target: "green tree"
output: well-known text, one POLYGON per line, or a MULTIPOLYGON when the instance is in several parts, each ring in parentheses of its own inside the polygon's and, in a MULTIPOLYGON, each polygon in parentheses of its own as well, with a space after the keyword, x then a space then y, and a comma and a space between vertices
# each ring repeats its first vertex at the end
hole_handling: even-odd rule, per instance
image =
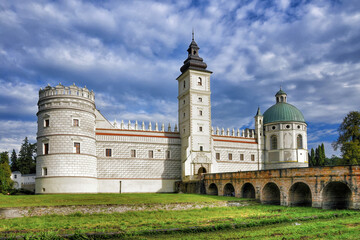
POLYGON ((321 146, 320 144, 318 148, 319 150, 319 155, 318 166, 324 166, 325 164, 325 158, 326 158, 324 145, 322 142, 321 146))
POLYGON ((12 189, 13 183, 13 182, 10 177, 11 177, 11 172, 9 164, 9 159, 8 152, 3 152, 1 153, 0 154, 0 192, 5 193, 12 189))
POLYGON ((338 130, 339 132, 339 136, 336 142, 333 143, 334 150, 340 149, 343 158, 344 164, 360 164, 360 112, 356 111, 351 111, 353 112, 348 113, 341 124, 338 130))
POLYGON ((315 152, 313 148, 311 148, 311 153, 309 155, 309 165, 312 166, 316 166, 315 153, 315 152))
POLYGON ((320 155, 319 148, 318 146, 315 150, 315 165, 313 166, 319 166, 319 165, 320 161, 319 163, 320 155))
POLYGON ((36 143, 33 144, 29 143, 28 139, 26 136, 23 143, 21 146, 18 156, 18 161, 19 171, 23 174, 35 173, 36 171, 36 143))
POLYGON ((19 166, 16 151, 15 153, 15 149, 13 149, 10 160, 11 162, 11 170, 12 172, 17 171, 19 171, 19 166))

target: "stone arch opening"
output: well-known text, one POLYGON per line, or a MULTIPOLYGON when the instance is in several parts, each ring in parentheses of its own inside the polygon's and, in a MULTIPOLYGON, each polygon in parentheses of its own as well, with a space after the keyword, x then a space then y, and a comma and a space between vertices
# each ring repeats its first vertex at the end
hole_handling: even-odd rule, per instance
POLYGON ((235 197, 235 190, 234 186, 230 183, 227 183, 224 188, 224 196, 228 196, 235 197))
POLYGON ((218 195, 218 189, 215 183, 214 183, 210 184, 210 185, 208 189, 208 194, 211 195, 218 195))
POLYGON ((276 205, 280 205, 280 190, 278 186, 274 183, 270 182, 265 185, 262 191, 262 203, 265 204, 276 205))
POLYGON ((198 169, 198 175, 200 175, 207 172, 206 169, 207 168, 201 167, 198 169))
POLYGON ((324 209, 347 209, 351 206, 352 202, 352 192, 348 186, 344 183, 340 182, 329 182, 331 183, 327 184, 323 191, 322 197, 323 201, 322 205, 324 209))
POLYGON ((312 196, 311 191, 308 185, 302 182, 297 182, 291 186, 289 193, 289 200, 290 206, 300 206, 311 207, 312 205, 312 196))
POLYGON ((245 183, 242 188, 241 192, 241 196, 244 198, 250 198, 255 199, 255 190, 254 186, 250 183, 245 183))

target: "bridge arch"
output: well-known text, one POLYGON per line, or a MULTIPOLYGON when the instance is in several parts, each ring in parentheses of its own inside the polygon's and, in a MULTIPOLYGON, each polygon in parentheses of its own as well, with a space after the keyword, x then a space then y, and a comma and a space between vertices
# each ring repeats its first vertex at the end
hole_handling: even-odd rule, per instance
POLYGON ((227 183, 224 187, 224 196, 230 196, 235 197, 235 189, 232 183, 227 183))
POLYGON ((310 188, 306 183, 300 182, 296 182, 290 187, 289 192, 289 205, 292 206, 302 206, 311 207, 312 205, 312 194, 310 188))
POLYGON ((251 198, 255 199, 255 189, 253 185, 254 184, 252 184, 248 182, 249 183, 246 183, 242 186, 241 191, 241 197, 246 198, 251 198))
POLYGON ((261 201, 263 204, 280 205, 280 190, 278 186, 273 182, 268 182, 263 188, 262 190, 262 194, 261 201))
POLYGON ((347 209, 351 207, 352 203, 352 192, 348 185, 346 183, 338 181, 333 181, 335 182, 329 182, 324 188, 322 192, 322 208, 327 209, 347 209))
POLYGON ((218 188, 216 184, 215 183, 211 183, 208 188, 208 194, 211 195, 218 195, 218 188))

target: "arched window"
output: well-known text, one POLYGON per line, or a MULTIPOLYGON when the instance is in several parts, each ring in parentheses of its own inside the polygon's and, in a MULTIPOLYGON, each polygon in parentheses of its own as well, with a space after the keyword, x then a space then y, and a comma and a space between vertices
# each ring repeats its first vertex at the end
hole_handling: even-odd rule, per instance
POLYGON ((198 85, 201 86, 202 86, 202 78, 200 76, 198 79, 198 85))
POLYGON ((273 135, 272 135, 270 139, 270 148, 271 150, 279 148, 277 146, 277 136, 273 135))
POLYGON ((285 97, 281 96, 281 102, 284 102, 284 98, 285 97))
POLYGON ((302 149, 303 147, 303 141, 302 136, 300 133, 297 137, 297 147, 298 149, 302 149))

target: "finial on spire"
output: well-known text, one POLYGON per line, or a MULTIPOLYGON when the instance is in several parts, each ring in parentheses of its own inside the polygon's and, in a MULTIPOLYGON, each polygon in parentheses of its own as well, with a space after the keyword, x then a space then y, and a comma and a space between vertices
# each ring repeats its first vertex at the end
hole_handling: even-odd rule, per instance
POLYGON ((192 41, 194 41, 194 28, 192 28, 192 41))

